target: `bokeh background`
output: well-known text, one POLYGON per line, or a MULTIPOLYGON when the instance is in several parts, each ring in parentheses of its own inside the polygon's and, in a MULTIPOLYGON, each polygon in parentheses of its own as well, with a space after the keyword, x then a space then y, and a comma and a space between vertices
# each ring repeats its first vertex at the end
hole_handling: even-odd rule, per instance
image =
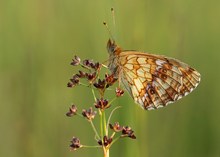
POLYGON ((130 125, 136 133, 137 140, 124 139, 116 143, 111 149, 110 156, 122 156, 131 157, 135 156, 158 157, 220 157, 220 106, 219 102, 220 76, 220 2, 216 0, 199 0, 123 0, 119 1, 85 0, 62 1, 58 0, 0 0, 0 126, 0 137, 1 141, 0 156, 15 157, 29 157, 50 156, 57 157, 64 156, 68 157, 77 156, 102 156, 101 150, 95 149, 81 149, 74 152, 69 151, 69 142, 73 135, 80 138, 82 144, 95 145, 94 136, 90 125, 85 121, 77 117, 69 118, 64 116, 72 102, 77 104, 81 110, 94 104, 91 93, 88 89, 77 87, 71 90, 65 86, 68 80, 76 70, 69 65, 73 56, 77 55, 84 59, 88 58, 104 62, 108 57, 105 44, 110 36, 101 22, 107 21, 119 45, 126 49, 137 49, 178 58, 196 68, 202 75, 202 82, 193 93, 168 107, 154 111, 145 111, 139 108, 127 94, 114 103, 115 106, 122 105, 121 109, 116 111, 112 121, 117 120, 123 125, 130 125), (115 8, 116 25, 114 28, 110 10, 111 6, 115 8))

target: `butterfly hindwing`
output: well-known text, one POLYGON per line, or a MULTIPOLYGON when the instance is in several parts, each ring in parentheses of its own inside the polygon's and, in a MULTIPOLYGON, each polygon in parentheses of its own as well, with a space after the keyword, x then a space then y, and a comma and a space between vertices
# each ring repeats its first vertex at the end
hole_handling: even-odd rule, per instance
POLYGON ((157 55, 153 55, 141 52, 131 51, 123 51, 119 56, 119 77, 122 83, 136 102, 141 105, 141 107, 148 110, 152 109, 156 109, 162 107, 179 99, 191 92, 198 84, 200 80, 200 74, 195 70, 190 67, 186 64, 179 61, 175 59, 157 55))
POLYGON ((200 76, 199 72, 192 68, 186 64, 178 60, 171 58, 159 55, 150 54, 142 52, 134 51, 124 51, 116 44, 114 40, 109 39, 107 46, 108 51, 109 55, 109 62, 108 66, 111 71, 115 77, 119 78, 119 87, 121 83, 129 93, 137 104, 138 104, 143 108, 147 110, 154 109, 168 105, 168 104, 176 101, 185 96, 191 92, 196 88, 200 81, 201 76, 200 76))

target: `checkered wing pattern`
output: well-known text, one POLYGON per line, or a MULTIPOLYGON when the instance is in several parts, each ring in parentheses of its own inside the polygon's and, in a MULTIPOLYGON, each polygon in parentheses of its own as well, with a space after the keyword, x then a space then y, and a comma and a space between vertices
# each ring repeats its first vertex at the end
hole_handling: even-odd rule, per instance
POLYGON ((143 108, 148 110, 163 107, 170 103, 174 102, 179 99, 193 91, 198 84, 200 80, 200 74, 196 70, 181 62, 175 59, 160 56, 156 55, 150 55, 145 53, 128 51, 129 52, 122 52, 119 56, 119 79, 130 94, 132 96, 136 103, 140 104, 143 108))
POLYGON ((147 110, 156 109, 167 105, 176 101, 185 96, 191 92, 196 88, 200 81, 200 75, 197 71, 181 61, 163 56, 150 54, 136 51, 123 51, 116 45, 110 45, 109 48, 115 47, 110 52, 109 67, 112 72, 119 78, 119 83, 124 85, 125 88, 129 93, 137 104, 138 104, 143 108, 147 110))

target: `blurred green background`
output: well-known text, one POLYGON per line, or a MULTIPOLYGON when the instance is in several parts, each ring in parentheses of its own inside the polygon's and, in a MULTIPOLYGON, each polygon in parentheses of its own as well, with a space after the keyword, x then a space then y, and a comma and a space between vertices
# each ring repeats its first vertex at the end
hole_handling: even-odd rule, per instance
POLYGON ((88 123, 79 118, 67 118, 65 114, 72 102, 78 105, 80 109, 93 105, 93 101, 90 91, 85 88, 70 89, 65 86, 75 69, 69 65, 73 56, 77 55, 83 58, 92 58, 99 61, 103 61, 107 59, 106 43, 109 35, 102 23, 105 19, 116 36, 117 43, 126 49, 137 49, 178 58, 196 68, 202 75, 202 82, 193 93, 177 102, 157 111, 145 111, 139 108, 127 94, 113 105, 124 106, 120 110, 116 111, 113 118, 122 124, 131 126, 137 136, 137 140, 124 139, 116 143, 111 149, 110 156, 122 156, 131 157, 135 156, 158 157, 220 157, 220 106, 219 102, 220 76, 220 19, 220 1, 214 0, 207 1, 203 0, 134 0, 109 1, 97 0, 63 0, 0 0, 0 122, 1 126, 0 131, 1 144, 0 149, 0 156, 15 157, 28 157, 51 156, 55 157, 66 156, 102 156, 102 151, 95 149, 83 149, 73 152, 69 151, 69 142, 73 136, 78 136, 83 144, 95 145, 93 131, 88 123), (113 27, 110 7, 115 7, 116 27, 113 27))

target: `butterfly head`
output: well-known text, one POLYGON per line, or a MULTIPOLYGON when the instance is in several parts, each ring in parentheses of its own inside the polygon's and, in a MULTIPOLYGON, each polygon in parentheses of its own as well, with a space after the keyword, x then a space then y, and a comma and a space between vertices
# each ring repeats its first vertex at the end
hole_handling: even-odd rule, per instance
POLYGON ((107 49, 109 54, 112 55, 116 55, 120 53, 121 52, 121 48, 116 44, 114 40, 109 39, 107 43, 107 49))

